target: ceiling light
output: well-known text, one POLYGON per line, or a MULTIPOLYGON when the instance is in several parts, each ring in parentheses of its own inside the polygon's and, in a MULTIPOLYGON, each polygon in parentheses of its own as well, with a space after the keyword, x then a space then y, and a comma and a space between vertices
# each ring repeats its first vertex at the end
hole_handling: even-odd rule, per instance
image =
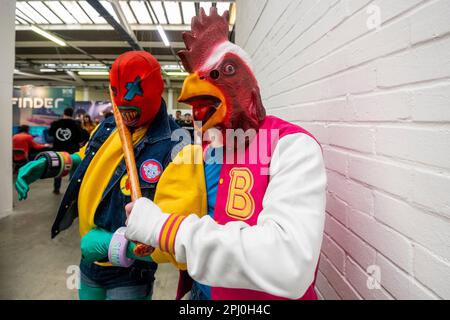
POLYGON ((108 76, 109 74, 109 72, 107 71, 80 71, 79 70, 78 75, 83 76, 108 76))
POLYGON ((66 47, 67 45, 63 40, 45 31, 34 25, 32 25, 31 28, 31 30, 52 41, 57 44, 61 46, 66 47))
POLYGON ((166 64, 168 65, 164 65, 163 64, 162 69, 168 71, 173 70, 171 71, 176 70, 181 70, 180 66, 179 66, 175 64, 169 64, 171 65, 166 64))
POLYGON ((187 72, 167 72, 165 73, 169 76, 187 76, 190 74, 187 72))
POLYGON ((170 43, 166 34, 162 26, 160 25, 158 25, 157 28, 158 31, 162 41, 163 41, 166 47, 170 47, 170 43))
POLYGON ((41 67, 40 72, 45 73, 49 73, 56 72, 56 70, 47 68, 42 68, 41 67))

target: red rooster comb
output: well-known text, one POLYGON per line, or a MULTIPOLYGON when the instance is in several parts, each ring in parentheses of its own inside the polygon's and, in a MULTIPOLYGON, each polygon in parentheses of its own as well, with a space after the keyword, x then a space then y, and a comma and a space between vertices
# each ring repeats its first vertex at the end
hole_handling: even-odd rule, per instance
POLYGON ((213 50, 219 45, 228 40, 229 26, 228 28, 229 14, 226 10, 222 16, 219 15, 216 7, 210 7, 210 16, 206 15, 204 10, 202 7, 200 10, 199 16, 193 17, 191 25, 191 32, 183 32, 183 39, 187 50, 181 50, 178 54, 185 68, 190 74, 203 65, 213 50))

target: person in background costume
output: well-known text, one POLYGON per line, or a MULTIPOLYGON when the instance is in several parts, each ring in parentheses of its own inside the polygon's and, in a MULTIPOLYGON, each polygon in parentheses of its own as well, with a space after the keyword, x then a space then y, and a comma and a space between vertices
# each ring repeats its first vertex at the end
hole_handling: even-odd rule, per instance
POLYGON ((21 125, 17 134, 13 135, 12 140, 12 144, 13 150, 21 150, 24 152, 16 155, 12 155, 15 162, 25 162, 29 159, 30 149, 39 150, 50 147, 50 144, 40 144, 34 141, 33 136, 29 132, 31 128, 27 125, 21 125))
MULTIPOLYGON (((66 152, 70 154, 79 151, 80 148, 83 141, 83 135, 81 126, 79 122, 73 119, 74 109, 72 108, 65 108, 62 119, 57 120, 51 123, 48 133, 51 138, 52 136, 53 144, 53 150, 59 152, 66 152)), ((62 181, 62 177, 54 177, 54 186, 53 193, 59 195, 62 181)))
MULTIPOLYGON (((128 239, 153 246, 170 257, 181 269, 186 269, 193 281, 190 299, 317 299, 314 288, 324 226, 326 177, 320 145, 312 135, 298 126, 266 114, 249 57, 242 49, 228 40, 228 11, 221 17, 213 6, 208 17, 202 8, 199 16, 192 19, 192 32, 183 35, 187 50, 178 53, 189 75, 185 80, 179 101, 192 105, 194 120, 202 122, 201 130, 208 138, 203 145, 187 145, 167 168, 160 181, 154 201, 142 198, 126 206, 128 217, 126 235, 128 239), (167 204, 167 199, 177 202, 176 196, 166 193, 169 185, 186 187, 185 192, 196 198, 186 205, 185 213, 167 204), (190 161, 200 156, 201 162, 192 162, 192 174, 186 178, 185 173, 190 161), (248 133, 243 138, 236 131, 248 133), (188 207, 197 202, 197 209, 188 207)), ((179 293, 185 293, 189 282, 181 278, 179 293)))
MULTIPOLYGON (((129 184, 120 140, 113 117, 108 117, 93 132, 87 145, 77 153, 55 152, 42 153, 37 160, 30 163, 19 172, 16 187, 20 199, 26 199, 30 183, 40 178, 47 178, 72 174, 71 181, 62 201, 52 228, 52 238, 69 227, 75 218, 79 219, 82 258, 80 263, 81 277, 80 299, 150 299, 152 293, 154 276, 157 266, 150 257, 141 258, 134 255, 134 244, 125 242, 120 230, 125 224, 125 204, 131 201, 129 184)), ((159 63, 151 54, 141 51, 132 51, 119 56, 110 69, 110 83, 114 101, 132 134, 136 162, 143 197, 153 199, 157 183, 164 169, 170 161, 172 148, 171 135, 178 127, 168 116, 162 95, 164 86, 159 63)))

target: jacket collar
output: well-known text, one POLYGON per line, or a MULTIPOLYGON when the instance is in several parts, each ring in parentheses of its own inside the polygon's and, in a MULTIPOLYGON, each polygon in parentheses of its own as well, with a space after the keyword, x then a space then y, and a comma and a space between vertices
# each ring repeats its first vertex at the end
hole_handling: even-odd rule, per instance
POLYGON ((146 135, 143 139, 144 143, 151 144, 155 143, 159 141, 171 138, 171 131, 166 106, 164 99, 161 99, 161 105, 160 109, 152 123, 146 135))

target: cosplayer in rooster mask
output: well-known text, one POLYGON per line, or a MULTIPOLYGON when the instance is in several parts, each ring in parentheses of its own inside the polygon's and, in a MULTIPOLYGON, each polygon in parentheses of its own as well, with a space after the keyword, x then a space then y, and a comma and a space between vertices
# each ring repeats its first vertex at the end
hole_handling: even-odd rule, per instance
MULTIPOLYGON (((88 144, 75 154, 48 152, 44 153, 21 169, 16 183, 19 199, 25 199, 31 183, 40 178, 49 178, 71 174, 71 180, 56 217, 52 230, 52 237, 70 226, 75 218, 79 217, 79 229, 81 237, 81 287, 79 291, 79 299, 151 299, 155 271, 157 266, 150 257, 142 258, 134 256, 133 250, 135 245, 126 241, 121 231, 126 219, 124 206, 131 201, 129 184, 120 139, 113 116, 103 121, 92 134, 88 144)), ((178 127, 167 115, 165 104, 162 99, 163 87, 160 65, 152 55, 146 52, 135 51, 125 53, 117 58, 110 71, 110 83, 113 99, 132 134, 136 164, 139 170, 139 178, 143 196, 147 199, 153 199, 157 183, 165 166, 169 163, 172 146, 171 133, 178 127)))
MULTIPOLYGON (((190 299, 316 299, 314 285, 324 226, 326 177, 320 144, 310 134, 299 127, 273 116, 267 116, 260 97, 258 86, 248 55, 238 46, 228 41, 228 12, 221 17, 213 6, 208 16, 203 10, 192 20, 192 32, 183 35, 187 50, 178 53, 190 74, 184 83, 179 100, 192 105, 194 120, 202 122, 201 131, 209 137, 202 145, 186 146, 181 152, 195 156, 180 155, 184 160, 201 156, 202 162, 191 164, 202 168, 189 177, 190 188, 185 191, 205 202, 198 211, 189 210, 195 214, 184 215, 146 199, 140 199, 126 206, 128 217, 126 236, 130 239, 151 245, 171 255, 178 265, 184 264, 193 282, 190 299), (235 142, 236 131, 254 132, 235 142)), ((175 159, 164 172, 159 185, 175 179, 178 168, 188 165, 175 159)), ((176 183, 181 184, 183 175, 177 175, 176 183)), ((159 192, 158 199, 163 199, 164 188, 159 192)), ((180 281, 183 286, 189 281, 180 281)))

